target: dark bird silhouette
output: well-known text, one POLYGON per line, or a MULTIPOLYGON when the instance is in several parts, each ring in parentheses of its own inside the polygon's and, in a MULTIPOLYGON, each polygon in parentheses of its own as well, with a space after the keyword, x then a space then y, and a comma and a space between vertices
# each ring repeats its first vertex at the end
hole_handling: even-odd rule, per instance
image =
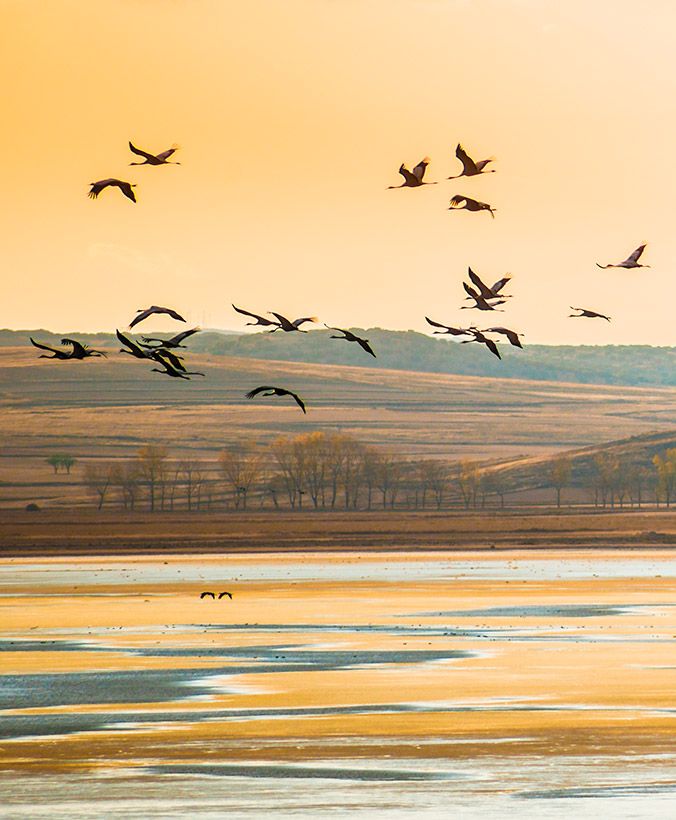
POLYGON ((487 204, 465 196, 459 195, 455 195, 450 201, 448 210, 460 210, 465 209, 472 212, 485 211, 490 212, 492 218, 494 218, 494 213, 496 209, 487 204))
POLYGON ((200 594, 200 599, 203 599, 207 597, 210 597, 215 600, 215 594, 209 591, 205 591, 200 594))
POLYGON ((148 349, 149 357, 161 364, 164 365, 168 362, 174 369, 185 373, 186 369, 182 362, 182 357, 180 357, 171 351, 163 348, 148 349))
POLYGON ((469 297, 474 300, 475 304, 470 306, 462 306, 461 309, 473 309, 475 308, 486 311, 496 310, 496 305, 504 304, 504 300, 499 301, 491 304, 477 291, 474 290, 471 286, 464 282, 463 283, 463 287, 469 297))
POLYGON ((92 183, 91 184, 91 188, 88 194, 89 197, 95 199, 106 188, 111 186, 118 187, 127 198, 136 203, 136 198, 132 189, 137 185, 114 178, 109 178, 92 183))
POLYGON ((38 357, 43 358, 63 360, 68 360, 73 358, 71 350, 66 351, 57 349, 35 341, 32 337, 29 337, 31 342, 35 347, 52 353, 54 355, 50 356, 43 354, 38 357))
POLYGON ((461 145, 459 143, 456 148, 455 155, 461 162, 463 166, 463 170, 459 175, 450 177, 447 179, 455 179, 464 176, 468 177, 491 172, 495 172, 495 169, 485 170, 487 164, 495 160, 492 157, 487 159, 476 162, 470 158, 461 145))
POLYGON ((168 158, 173 155, 178 148, 178 146, 174 146, 159 154, 154 155, 144 151, 134 146, 130 140, 129 147, 132 152, 137 155, 145 158, 145 162, 133 162, 129 164, 133 166, 144 165, 152 165, 175 164, 179 166, 180 162, 169 162, 168 158))
POLYGON ((639 263, 638 261, 645 249, 646 244, 642 244, 635 250, 624 260, 616 264, 609 264, 603 265, 596 263, 599 268, 604 269, 615 267, 616 268, 623 268, 628 269, 644 267, 650 267, 650 265, 644 265, 639 263))
POLYGON ((498 291, 509 281, 510 277, 507 277, 500 280, 492 287, 487 286, 475 272, 468 266, 468 277, 479 290, 480 295, 486 300, 490 300, 498 298, 512 298, 507 296, 498 295, 498 291), (497 291, 493 290, 497 287, 497 291))
POLYGON ((506 336, 511 345, 516 347, 523 348, 521 343, 519 337, 523 335, 504 327, 492 327, 480 331, 483 333, 494 333, 506 336))
POLYGON ((429 184, 438 184, 435 182, 424 182, 423 179, 426 169, 430 161, 430 157, 425 157, 410 171, 403 162, 399 169, 399 174, 403 175, 404 181, 400 186, 388 186, 388 189, 396 189, 406 187, 418 187, 429 184))
POLYGON ((101 357, 107 357, 104 352, 91 349, 87 346, 71 338, 61 338, 61 344, 69 346, 72 348, 70 358, 75 359, 83 359, 96 356, 101 357))
POLYGON ((461 340, 461 344, 476 342, 483 343, 499 360, 501 357, 498 348, 495 342, 486 336, 480 331, 476 329, 472 329, 473 339, 461 340))
POLYGON ((181 365, 181 369, 173 365, 169 359, 162 356, 162 351, 152 351, 151 355, 154 360, 161 364, 164 369, 152 368, 150 372, 156 372, 176 378, 181 378, 186 380, 190 380, 190 377, 195 375, 204 376, 205 373, 188 371, 181 365))
POLYGON ((166 340, 154 337, 142 337, 143 341, 147 343, 157 342, 159 347, 168 348, 185 348, 185 346, 180 343, 190 336, 200 331, 200 328, 196 327, 182 332, 166 340))
POLYGON ((118 330, 116 330, 116 335, 118 339, 127 349, 120 349, 119 353, 126 353, 140 359, 148 359, 152 358, 150 350, 142 348, 133 340, 123 334, 118 330))
POLYGON ((433 331, 433 334, 447 334, 455 336, 465 335, 469 335, 472 333, 472 329, 455 328, 433 321, 429 317, 425 317, 427 322, 434 327, 443 328, 443 330, 439 330, 433 331))
POLYGON ((275 326, 275 330, 280 328, 279 322, 274 321, 262 316, 260 316, 239 308, 232 304, 235 311, 246 316, 256 319, 256 322, 246 322, 246 326, 275 326))
POLYGON ((606 320, 610 322, 612 320, 608 316, 589 310, 577 307, 571 306, 572 310, 580 311, 578 314, 570 314, 568 318, 601 318, 606 320))
POLYGON ((187 321, 174 310, 169 308, 161 307, 154 305, 146 309, 140 309, 137 311, 138 315, 130 322, 129 327, 130 329, 153 314, 166 314, 175 319, 183 322, 187 321))
POLYGON ((226 596, 230 599, 234 598, 233 597, 232 593, 225 591, 223 591, 219 593, 218 598, 219 600, 226 596))
POLYGON ((304 403, 298 395, 288 390, 281 388, 270 386, 261 386, 247 393, 245 398, 251 399, 260 394, 264 396, 291 396, 305 414, 306 412, 306 408, 304 403))
POLYGON ((493 294, 497 296, 498 294, 511 279, 511 276, 507 275, 496 282, 492 285, 490 289, 493 294))
POLYGON ((282 315, 271 311, 270 313, 277 318, 279 325, 277 329, 281 328, 285 332, 291 332, 295 331, 302 332, 308 332, 305 330, 301 330, 300 325, 307 322, 316 322, 318 317, 309 317, 299 318, 293 321, 291 321, 282 315))
POLYGON ((343 336, 331 336, 328 338, 337 339, 343 339, 349 342, 357 342, 363 350, 376 358, 376 356, 369 344, 369 340, 359 337, 350 331, 348 330, 329 326, 325 324, 328 329, 334 330, 344 334, 343 336))

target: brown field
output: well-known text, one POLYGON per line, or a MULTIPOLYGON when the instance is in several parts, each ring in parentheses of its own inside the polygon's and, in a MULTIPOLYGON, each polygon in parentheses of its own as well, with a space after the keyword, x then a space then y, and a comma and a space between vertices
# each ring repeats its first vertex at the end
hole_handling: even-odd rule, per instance
POLYGON ((504 549, 518 548, 543 549, 570 547, 676 547, 676 512, 575 513, 553 514, 515 512, 452 513, 412 512, 290 513, 125 513, 93 510, 55 511, 32 513, 20 511, 3 511, 0 535, 0 554, 5 556, 27 554, 34 555, 162 553, 190 551, 224 553, 282 551, 345 551, 393 550, 504 549))
POLYGON ((79 362, 53 362, 38 358, 31 348, 0 348, 0 408, 2 412, 3 446, 0 452, 0 507, 23 507, 29 500, 53 507, 88 502, 81 483, 83 465, 90 459, 130 458, 146 442, 166 443, 172 456, 214 460, 222 446, 238 442, 265 444, 278 436, 318 430, 347 432, 366 444, 382 446, 404 457, 503 459, 530 458, 631 436, 673 431, 676 414, 676 389, 615 387, 460 376, 190 355, 186 361, 192 369, 203 370, 207 377, 186 382, 151 374, 149 365, 110 351, 110 359, 79 362), (265 383, 288 385, 307 400, 308 416, 282 401, 247 402, 243 397, 248 388, 265 383), (54 475, 45 458, 65 452, 79 460, 70 474, 54 475))

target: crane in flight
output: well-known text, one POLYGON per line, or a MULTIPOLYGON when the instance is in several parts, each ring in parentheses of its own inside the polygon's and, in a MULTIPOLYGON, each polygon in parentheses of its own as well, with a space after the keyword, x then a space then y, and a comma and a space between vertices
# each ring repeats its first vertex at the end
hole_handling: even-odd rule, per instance
POLYGON ((480 331, 472 327, 471 331, 473 338, 464 340, 461 341, 461 344, 476 342, 482 343, 500 360, 501 356, 495 341, 487 337, 480 331))
POLYGON ((95 200, 103 190, 108 187, 118 187, 123 194, 134 203, 137 201, 133 189, 137 185, 114 178, 107 178, 109 179, 100 180, 96 182, 90 183, 91 187, 88 196, 95 200))
POLYGON ((132 152, 137 155, 145 158, 143 162, 134 162, 130 163, 131 166, 150 165, 154 165, 173 164, 180 165, 180 162, 170 162, 169 157, 173 155, 179 146, 175 145, 168 149, 156 155, 154 155, 136 147, 129 140, 129 147, 132 152))
POLYGON ((469 335, 473 332, 473 329, 469 329, 457 328, 449 326, 433 321, 429 317, 425 317, 426 320, 431 326, 444 329, 432 331, 433 334, 446 334, 454 336, 469 335))
POLYGON ((461 195, 455 195, 450 201, 448 210, 460 210, 464 209, 472 212, 487 211, 490 213, 492 218, 494 218, 494 213, 496 209, 492 208, 489 204, 461 195))
POLYGON ((518 347, 523 349, 523 346, 520 341, 519 337, 523 335, 511 329, 499 326, 500 327, 493 327, 481 330, 482 333, 492 333, 504 335, 512 346, 518 347))
POLYGON ((577 314, 570 314, 568 318, 599 318, 607 320, 609 322, 611 321, 610 317, 587 309, 576 307, 571 306, 571 309, 580 312, 577 314))
POLYGON ((596 263, 597 266, 602 269, 613 268, 622 268, 629 269, 645 267, 644 268, 650 267, 650 265, 645 265, 638 262, 646 247, 646 244, 642 244, 637 248, 624 260, 616 264, 609 264, 603 265, 596 263))
POLYGON ((404 182, 398 186, 388 186, 388 189, 397 189, 405 187, 415 188, 424 185, 438 184, 435 182, 427 182, 423 181, 426 169, 431 160, 426 156, 410 171, 403 162, 401 165, 398 172, 404 178, 404 182))
POLYGON ((130 329, 153 314, 166 314, 179 321, 186 322, 185 318, 184 318, 173 309, 169 308, 153 305, 146 309, 138 309, 137 313, 139 314, 130 322, 129 326, 130 329))
POLYGON ((296 402, 305 415, 306 411, 306 408, 304 403, 300 397, 295 393, 286 389, 272 386, 261 386, 252 390, 246 394, 246 399, 251 399, 260 394, 264 396, 290 396, 296 402))
POLYGON ((335 339, 342 339, 351 342, 357 342, 363 350, 376 358, 376 356, 369 344, 369 340, 360 337, 348 330, 329 326, 325 324, 326 329, 334 330, 344 334, 343 336, 334 336, 332 335, 328 338, 335 339))
POLYGON ((496 302, 490 303, 477 291, 465 282, 463 282, 463 288, 471 299, 474 300, 474 304, 470 306, 461 306, 461 309, 474 309, 474 308, 485 311, 492 311, 497 309, 496 305, 505 304, 504 299, 496 302))
POLYGON ((153 350, 150 357, 163 366, 164 369, 152 368, 151 372, 157 372, 172 377, 190 380, 190 377, 195 375, 204 376, 205 373, 188 371, 178 362, 179 366, 175 366, 171 361, 179 358, 167 351, 153 350))
POLYGON ((455 176, 448 177, 448 179, 456 179, 464 176, 469 177, 492 172, 495 172, 495 169, 486 169, 487 164, 495 160, 493 157, 484 160, 476 161, 472 160, 459 143, 456 148, 455 155, 461 162, 463 166, 462 172, 455 176))
POLYGON ((38 358, 44 358, 62 360, 81 360, 92 356, 107 357, 104 352, 91 349, 79 342, 69 338, 63 338, 60 343, 70 347, 70 350, 60 350, 36 341, 31 337, 29 337, 31 342, 36 348, 47 351, 54 355, 41 354, 38 358))
POLYGON ((256 319, 256 322, 246 322, 246 326, 274 326, 273 332, 280 327, 280 323, 262 316, 260 316, 239 308, 232 304, 235 311, 243 315, 256 319))
POLYGON ((71 354, 69 358, 81 360, 90 357, 105 357, 108 355, 101 351, 94 350, 72 338, 63 338, 60 343, 71 347, 71 354))
MULTIPOLYGON (((468 266, 468 276, 472 283, 477 287, 480 294, 485 300, 489 300, 510 298, 512 297, 498 292, 510 281, 511 277, 509 276, 504 277, 490 287, 486 285, 476 273, 468 266)), ((467 299, 472 298, 468 296, 467 299)))
POLYGON ((143 342, 147 343, 158 342, 158 347, 167 348, 181 348, 185 349, 185 346, 180 343, 190 336, 200 331, 199 326, 182 332, 170 338, 165 340, 155 337, 142 337, 143 342))
POLYGON ((309 317, 299 318, 292 321, 280 314, 271 311, 270 313, 278 319, 278 327, 270 332, 275 332, 275 330, 280 329, 286 332, 291 332, 295 331, 302 332, 309 332, 301 329, 300 327, 303 323, 310 322, 316 322, 318 317, 309 317))

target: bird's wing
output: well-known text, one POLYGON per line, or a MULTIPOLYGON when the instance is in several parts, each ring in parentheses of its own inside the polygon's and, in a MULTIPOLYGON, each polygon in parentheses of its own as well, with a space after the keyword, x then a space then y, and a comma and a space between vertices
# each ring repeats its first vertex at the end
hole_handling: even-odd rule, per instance
POLYGON ((71 346, 73 349, 73 356, 85 354, 85 346, 76 340, 69 338, 61 338, 61 344, 71 346))
POLYGON ((625 262, 637 262, 644 250, 647 244, 643 244, 635 250, 630 255, 625 262))
POLYGON ((139 312, 137 316, 130 322, 129 327, 130 329, 142 321, 155 312, 154 308, 149 308, 139 312))
POLYGON ((171 351, 164 349, 152 351, 150 355, 154 359, 164 365, 168 362, 173 369, 183 372, 187 371, 181 360, 182 359, 171 351))
POLYGON ((237 308, 233 303, 232 306, 235 310, 241 314, 257 319, 261 324, 268 325, 278 324, 266 318, 239 308, 237 308))
POLYGON ((269 386, 261 386, 252 390, 246 394, 246 398, 252 399, 260 393, 266 391, 273 390, 276 388, 269 386))
POLYGON ((486 338, 485 337, 482 341, 488 348, 497 358, 501 359, 501 356, 496 344, 493 340, 486 338))
POLYGON ((35 347, 52 352, 57 353, 61 352, 54 348, 41 343, 36 342, 32 337, 29 337, 31 342, 35 347))
POLYGON ((369 344, 368 340, 360 338, 355 336, 355 339, 360 346, 363 350, 371 355, 375 358, 376 356, 369 344))
POLYGON ((487 159, 479 161, 475 163, 477 170, 480 172, 485 168, 487 164, 495 160, 494 159, 493 157, 487 159))
POLYGON ((430 161, 430 157, 424 157, 414 168, 412 173, 418 182, 422 182, 426 169, 426 168, 430 161))
POLYGON ((200 327, 196 327, 182 332, 176 335, 169 340, 173 344, 180 344, 180 342, 192 335, 200 331, 200 327))
POLYGON ((186 319, 179 314, 179 313, 172 309, 168 308, 161 308, 156 312, 163 312, 167 314, 171 317, 179 321, 186 322, 186 319))
POLYGON ((481 298, 479 293, 476 291, 469 285, 465 282, 463 282, 463 287, 467 294, 473 299, 477 301, 481 298))
POLYGON ((464 202, 467 204, 473 201, 468 198, 461 195, 454 195, 450 201, 451 207, 456 207, 460 205, 460 204, 464 202))
POLYGON ((129 140, 129 147, 132 152, 137 155, 141 156, 149 160, 155 159, 155 156, 136 147, 129 140))
POLYGON ((471 281, 478 287, 481 294, 484 298, 493 296, 494 295, 493 291, 489 289, 476 273, 472 271, 471 267, 468 267, 468 275, 471 281))
POLYGON ((310 322, 316 322, 318 317, 305 317, 294 320, 291 324, 296 327, 300 327, 303 323, 310 322))
POLYGON ((103 190, 111 184, 111 180, 101 180, 90 184, 92 185, 88 195, 92 198, 96 198, 101 192, 103 190))
POLYGON ((448 329, 448 326, 438 323, 432 320, 428 317, 425 317, 426 321, 431 325, 436 327, 448 329))
POLYGON ((292 397, 301 409, 305 415, 306 413, 306 408, 304 403, 300 397, 296 394, 290 391, 284 390, 283 393, 288 395, 292 397))
POLYGON ((400 167, 398 172, 405 178, 406 183, 411 184, 411 183, 416 184, 417 178, 410 170, 406 168, 405 164, 402 163, 400 167))
POLYGON ((493 284, 490 289, 493 294, 497 295, 511 279, 511 276, 505 276, 493 284))
POLYGON ((271 311, 270 313, 277 318, 279 323, 282 328, 287 327, 294 327, 293 323, 287 318, 280 314, 271 311))
POLYGON ((127 182, 121 182, 118 186, 124 195, 136 204, 136 197, 132 188, 131 184, 127 182))
POLYGON ((116 335, 118 339, 122 344, 130 349, 134 349, 134 347, 137 347, 129 338, 125 336, 116 328, 116 335))
POLYGON ((469 175, 476 174, 478 170, 476 163, 471 159, 459 143, 456 148, 456 156, 461 162, 463 166, 463 173, 469 175))
POLYGON ((171 148, 166 150, 157 155, 157 159, 165 160, 169 157, 174 154, 177 149, 177 148, 173 147, 171 148))

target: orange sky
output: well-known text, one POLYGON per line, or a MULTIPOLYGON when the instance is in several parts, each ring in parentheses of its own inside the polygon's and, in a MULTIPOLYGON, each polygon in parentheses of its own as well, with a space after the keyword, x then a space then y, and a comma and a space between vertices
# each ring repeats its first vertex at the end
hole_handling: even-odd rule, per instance
POLYGON ((3 129, 0 135, 4 200, 2 262, 6 285, 0 305, 0 327, 99 330, 126 326, 137 309, 153 303, 177 307, 190 322, 229 328, 243 327, 230 302, 258 312, 274 309, 295 317, 316 314, 331 325, 425 329, 424 314, 448 323, 468 322, 460 283, 468 263, 490 282, 511 271, 513 298, 498 322, 522 330, 531 342, 676 344, 674 319, 676 234, 671 203, 676 173, 676 7, 668 0, 552 3, 547 0, 101 0, 0 0, 3 129), (458 140, 477 158, 494 155, 496 174, 412 190, 386 191, 400 182, 397 166, 431 156, 427 179, 442 180, 460 168, 452 153, 458 140), (129 168, 128 139, 155 153, 179 142, 181 167, 129 168), (138 205, 107 189, 96 202, 87 198, 88 183, 111 175, 137 182, 138 205), (593 262, 618 261, 645 240, 647 271, 600 271, 593 262), (453 193, 466 193, 497 207, 497 217, 445 210, 453 193), (571 304, 611 314, 614 323, 566 319, 571 304))

